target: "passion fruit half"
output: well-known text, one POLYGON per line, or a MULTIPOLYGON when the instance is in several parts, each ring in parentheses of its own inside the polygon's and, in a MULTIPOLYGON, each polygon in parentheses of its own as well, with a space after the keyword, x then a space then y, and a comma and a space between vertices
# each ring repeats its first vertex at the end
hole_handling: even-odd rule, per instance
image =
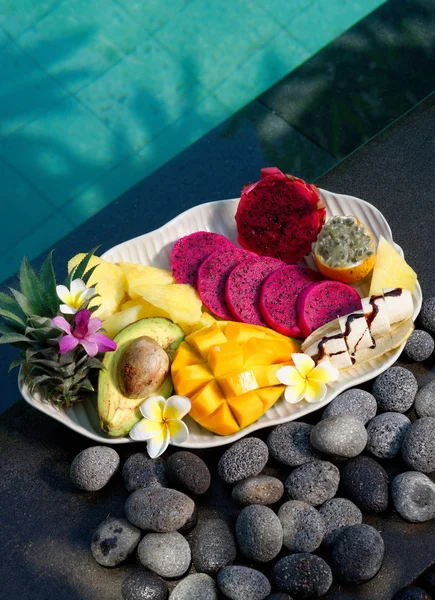
POLYGON ((365 224, 361 223, 355 216, 347 216, 335 215, 328 220, 323 227, 312 247, 312 252, 319 271, 327 278, 346 283, 352 283, 362 280, 373 270, 376 260, 375 242, 373 236, 365 224))

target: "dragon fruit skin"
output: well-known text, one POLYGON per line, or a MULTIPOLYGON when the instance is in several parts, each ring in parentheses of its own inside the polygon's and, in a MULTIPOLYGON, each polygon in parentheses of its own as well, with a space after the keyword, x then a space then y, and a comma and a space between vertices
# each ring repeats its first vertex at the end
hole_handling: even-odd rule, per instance
POLYGON ((259 306, 259 299, 262 284, 271 273, 284 266, 283 262, 273 258, 267 257, 260 257, 246 260, 238 265, 231 273, 226 281, 225 294, 226 301, 233 316, 236 320, 247 323, 263 326, 268 326, 261 314, 259 306))
POLYGON ((177 283, 182 283, 189 284, 196 287, 198 271, 203 261, 214 252, 219 249, 230 247, 236 248, 225 236, 211 232, 204 231, 200 231, 181 237, 174 245, 171 255, 171 268, 174 277, 177 283))
POLYGON ((235 267, 242 262, 255 256, 253 254, 245 250, 235 247, 228 247, 214 252, 207 258, 204 261, 199 268, 197 286, 200 297, 204 305, 215 315, 223 319, 232 320, 234 318, 228 307, 225 297, 225 286, 228 277, 235 267))
POLYGON ((296 265, 288 265, 272 273, 265 281, 262 287, 260 295, 260 310, 268 326, 280 333, 284 335, 296 338, 304 338, 303 334, 298 324, 296 305, 297 298, 301 291, 309 285, 323 279, 320 273, 304 266, 296 265))
POLYGON ((305 182, 302 179, 285 174, 275 167, 262 169, 260 180, 243 188, 236 214, 236 220, 239 244, 244 248, 262 256, 271 256, 290 264, 295 264, 311 251, 311 246, 317 237, 326 217, 326 209, 316 186, 305 182))
POLYGON ((296 300, 296 309, 298 316, 298 324, 304 336, 307 337, 314 331, 325 324, 362 308, 361 299, 357 291, 349 285, 335 281, 326 280, 317 282, 311 284, 301 291, 296 300))

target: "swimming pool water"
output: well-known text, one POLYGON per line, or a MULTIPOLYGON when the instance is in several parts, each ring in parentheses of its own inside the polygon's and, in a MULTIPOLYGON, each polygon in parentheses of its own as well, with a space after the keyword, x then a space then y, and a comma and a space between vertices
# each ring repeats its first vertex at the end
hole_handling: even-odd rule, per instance
POLYGON ((30 259, 54 246, 57 241, 135 184, 227 118, 289 73, 355 23, 382 4, 383 0, 171 0, 0 0, 0 180, 2 184, 0 232, 0 282, 15 273, 24 254, 30 259))

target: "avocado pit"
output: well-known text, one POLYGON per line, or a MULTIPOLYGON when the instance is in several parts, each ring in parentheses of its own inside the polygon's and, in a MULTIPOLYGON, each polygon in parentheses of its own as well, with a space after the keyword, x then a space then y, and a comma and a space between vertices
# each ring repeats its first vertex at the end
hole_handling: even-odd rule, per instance
POLYGON ((149 336, 143 336, 136 339, 129 344, 125 350, 119 363, 118 379, 120 388, 122 392, 126 397, 134 399, 146 397, 154 393, 161 385, 169 373, 170 363, 168 355, 158 343, 149 336))

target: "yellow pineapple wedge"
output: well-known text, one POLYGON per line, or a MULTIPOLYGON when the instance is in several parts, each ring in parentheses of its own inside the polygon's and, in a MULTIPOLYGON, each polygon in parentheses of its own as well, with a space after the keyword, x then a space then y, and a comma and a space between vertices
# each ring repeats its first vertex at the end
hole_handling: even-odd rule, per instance
POLYGON ((152 285, 156 284, 161 285, 166 285, 176 283, 170 271, 150 266, 124 262, 119 262, 118 265, 124 274, 126 281, 126 290, 131 299, 135 299, 140 297, 140 294, 136 292, 135 288, 144 285, 152 285))
MULTIPOLYGON (((93 315, 103 320, 116 313, 119 309, 121 303, 125 296, 125 278, 123 273, 120 268, 116 265, 96 256, 91 256, 87 269, 88 270, 97 265, 87 284, 90 287, 95 286, 99 296, 90 302, 90 306, 100 306, 93 315)), ((70 273, 81 261, 87 254, 81 253, 72 257, 68 263, 68 272, 70 273)))
POLYGON ((121 311, 102 320, 102 326, 106 331, 107 335, 112 339, 123 329, 127 326, 143 318, 147 318, 143 314, 143 308, 141 304, 138 303, 122 310, 121 311))
POLYGON ((202 304, 198 294, 194 288, 187 284, 172 284, 168 285, 147 285, 135 286, 134 290, 148 303, 168 314, 170 319, 179 324, 191 325, 197 323, 201 318, 201 310, 202 304))
POLYGON ((385 238, 381 235, 378 246, 375 266, 373 270, 370 288, 369 295, 381 295, 384 288, 403 288, 412 292, 415 288, 417 280, 417 275, 413 269, 407 264, 405 260, 385 238))

